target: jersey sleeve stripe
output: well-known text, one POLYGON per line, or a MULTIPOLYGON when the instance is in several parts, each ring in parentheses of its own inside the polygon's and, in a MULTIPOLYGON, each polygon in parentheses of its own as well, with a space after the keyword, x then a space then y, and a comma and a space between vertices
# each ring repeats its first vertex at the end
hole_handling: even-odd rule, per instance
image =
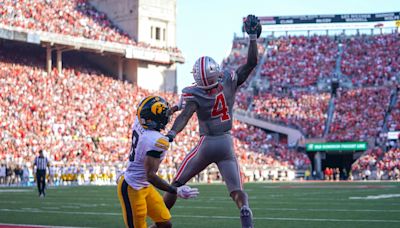
POLYGON ((159 144, 163 145, 168 148, 169 146, 169 141, 163 138, 159 138, 156 143, 159 144))
POLYGON ((152 157, 157 158, 161 158, 161 156, 162 152, 153 150, 149 151, 147 151, 146 155, 152 157))

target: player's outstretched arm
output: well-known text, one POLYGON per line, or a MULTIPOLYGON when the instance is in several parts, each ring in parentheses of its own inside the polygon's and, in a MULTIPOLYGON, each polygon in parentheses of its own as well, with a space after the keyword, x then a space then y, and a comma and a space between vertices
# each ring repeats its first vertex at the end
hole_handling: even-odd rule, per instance
POLYGON ((182 131, 187 124, 190 119, 196 110, 197 108, 197 104, 194 102, 188 101, 184 107, 183 111, 181 112, 175 120, 173 125, 171 129, 166 136, 169 138, 170 142, 172 142, 176 135, 177 134, 182 131))
POLYGON ((244 22, 244 27, 249 36, 250 40, 250 42, 248 52, 247 62, 243 65, 239 67, 236 71, 238 78, 238 86, 239 86, 245 82, 253 69, 256 67, 258 54, 257 44, 256 40, 258 39, 261 34, 262 28, 258 18, 256 16, 252 15, 248 15, 244 22))
POLYGON ((149 151, 146 156, 145 159, 145 163, 144 163, 147 179, 152 185, 159 189, 173 194, 177 194, 177 188, 174 186, 170 185, 164 180, 157 175, 157 172, 159 168, 161 161, 159 157, 156 156, 162 153, 161 152, 155 151, 149 151))
POLYGON ((159 189, 176 195, 181 198, 186 199, 196 198, 198 196, 199 192, 197 188, 192 188, 186 185, 180 186, 181 187, 176 187, 167 183, 167 182, 158 176, 157 173, 159 166, 161 162, 159 156, 162 152, 154 151, 149 151, 146 156, 145 159, 145 169, 147 177, 147 180, 154 186, 159 189))

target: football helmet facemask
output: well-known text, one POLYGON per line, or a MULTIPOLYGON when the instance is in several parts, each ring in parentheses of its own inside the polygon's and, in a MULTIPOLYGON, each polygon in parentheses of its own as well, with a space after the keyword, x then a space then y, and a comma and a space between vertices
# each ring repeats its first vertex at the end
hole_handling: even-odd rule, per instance
POLYGON ((162 97, 158 96, 148 96, 141 100, 138 106, 137 111, 137 116, 139 121, 143 128, 147 129, 160 131, 165 128, 170 119, 167 113, 170 108, 168 103, 162 97))

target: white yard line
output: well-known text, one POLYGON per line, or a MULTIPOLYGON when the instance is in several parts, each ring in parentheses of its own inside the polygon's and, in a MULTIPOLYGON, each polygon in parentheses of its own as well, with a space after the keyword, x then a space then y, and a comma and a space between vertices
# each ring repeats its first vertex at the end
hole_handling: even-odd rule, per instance
POLYGON ((47 228, 79 228, 81 227, 77 227, 61 226, 57 226, 51 225, 53 226, 43 225, 37 225, 21 224, 14 224, 4 223, 0 223, 0 226, 8 226, 25 227, 30 227, 47 228))
POLYGON ((0 189, 0 193, 13 193, 28 192, 33 192, 33 190, 29 189, 0 189))
MULTIPOLYGON (((274 217, 255 217, 254 220, 268 220, 291 221, 306 221, 319 222, 323 221, 328 222, 362 222, 385 223, 400 223, 400 220, 389 220, 381 219, 383 220, 375 219, 345 219, 339 218, 341 219, 327 218, 296 218, 274 217)), ((26 213, 59 214, 70 214, 93 215, 100 215, 117 216, 121 216, 121 213, 116 213, 94 212, 85 212, 79 211, 81 212, 65 211, 42 211, 38 210, 32 211, 25 210, 7 209, 0 209, 0 211, 5 212, 15 212, 26 213)), ((198 215, 181 215, 173 215, 173 217, 190 218, 226 219, 239 219, 239 217, 231 216, 214 216, 204 215, 206 216, 198 215)))
MULTIPOLYGON (((316 208, 272 208, 264 207, 260 208, 256 207, 251 207, 252 210, 256 210, 275 211, 314 211, 335 212, 372 212, 393 213, 399 213, 400 211, 400 210, 374 209, 336 209, 316 208)), ((201 206, 176 206, 173 208, 193 209, 218 209, 225 210, 225 208, 221 207, 201 206)))
POLYGON ((385 199, 396 198, 400 198, 400 194, 382 194, 378 195, 369 195, 365 197, 358 197, 360 196, 354 197, 349 197, 349 199, 359 199, 368 200, 385 199))

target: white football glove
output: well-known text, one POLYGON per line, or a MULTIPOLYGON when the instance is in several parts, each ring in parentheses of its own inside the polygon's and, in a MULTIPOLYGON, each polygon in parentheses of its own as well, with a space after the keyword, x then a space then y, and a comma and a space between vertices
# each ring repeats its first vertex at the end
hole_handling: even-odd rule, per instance
POLYGON ((182 186, 177 188, 177 196, 180 198, 186 199, 195 198, 198 196, 199 192, 197 188, 192 188, 186 185, 184 185, 182 186))

